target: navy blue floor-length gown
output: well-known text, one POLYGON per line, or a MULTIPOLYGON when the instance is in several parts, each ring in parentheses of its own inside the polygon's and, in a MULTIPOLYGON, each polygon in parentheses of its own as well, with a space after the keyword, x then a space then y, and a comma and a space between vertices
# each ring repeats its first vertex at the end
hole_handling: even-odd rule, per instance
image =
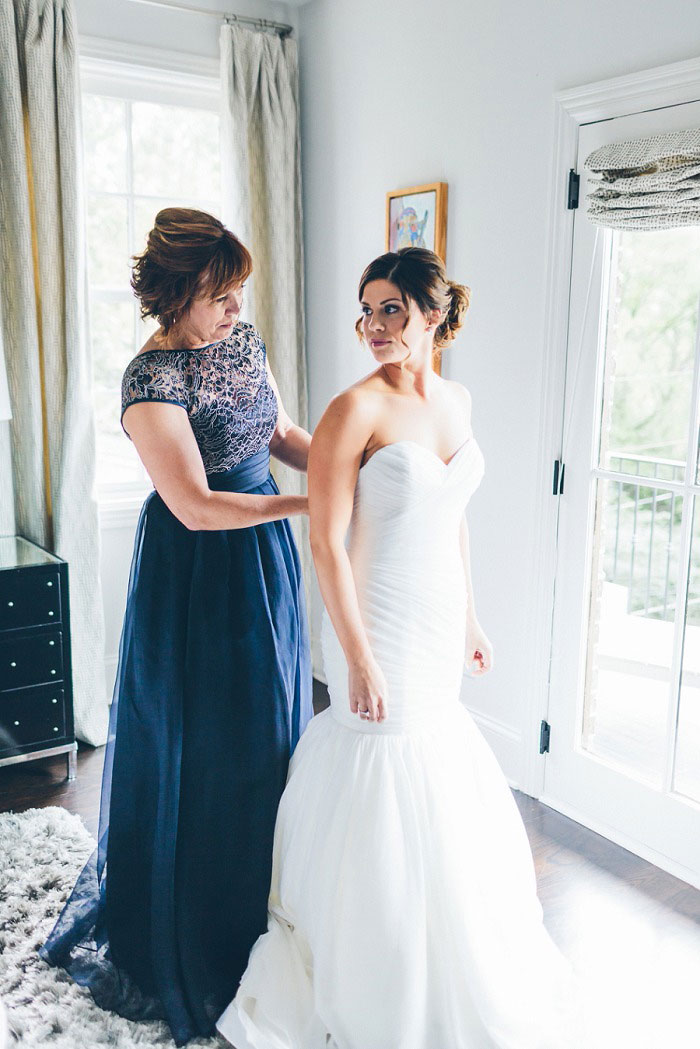
MULTIPOLYGON (((300 563, 288 520, 225 531, 188 531, 154 491, 145 502, 137 530, 104 770, 98 845, 40 954, 89 987, 97 1003, 130 1018, 166 1018, 177 1043, 213 1032, 215 1020, 234 995, 254 941, 266 928, 274 823, 292 752, 312 713, 310 663, 300 563)), ((264 344, 252 326, 240 323, 228 339, 196 350, 142 352, 128 365, 123 382, 123 411, 132 403, 155 401, 180 405, 188 413, 212 490, 269 494, 279 492, 269 470, 269 442, 276 426, 277 404, 266 374, 264 344)))

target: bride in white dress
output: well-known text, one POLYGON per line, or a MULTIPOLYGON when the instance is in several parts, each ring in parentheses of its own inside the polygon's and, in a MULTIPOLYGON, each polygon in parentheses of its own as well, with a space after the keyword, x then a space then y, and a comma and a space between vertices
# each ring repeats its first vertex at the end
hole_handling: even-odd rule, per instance
POLYGON ((452 341, 468 305, 468 290, 447 280, 439 257, 420 248, 382 256, 366 269, 359 288, 363 315, 357 326, 380 367, 330 404, 314 435, 308 467, 312 548, 325 606, 322 642, 332 707, 313 719, 296 749, 277 821, 268 932, 258 940, 235 999, 218 1022, 219 1030, 234 1043, 242 1025, 250 1045, 259 1049, 558 1049, 573 1044, 574 983, 570 967, 544 929, 528 840, 512 794, 493 755, 459 697, 466 662, 476 678, 491 667, 491 647, 477 619, 472 590, 465 509, 484 472, 484 459, 470 427, 470 397, 464 386, 439 378, 431 368, 433 353, 452 341))

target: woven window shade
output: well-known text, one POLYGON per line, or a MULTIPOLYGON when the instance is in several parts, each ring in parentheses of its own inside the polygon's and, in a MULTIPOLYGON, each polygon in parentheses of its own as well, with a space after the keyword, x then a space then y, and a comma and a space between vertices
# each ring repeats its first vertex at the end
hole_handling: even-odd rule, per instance
POLYGON ((594 187, 587 197, 587 216, 594 224, 619 229, 654 230, 687 225, 700 225, 700 129, 691 129, 603 146, 586 158, 585 167, 592 173, 590 183, 594 187))

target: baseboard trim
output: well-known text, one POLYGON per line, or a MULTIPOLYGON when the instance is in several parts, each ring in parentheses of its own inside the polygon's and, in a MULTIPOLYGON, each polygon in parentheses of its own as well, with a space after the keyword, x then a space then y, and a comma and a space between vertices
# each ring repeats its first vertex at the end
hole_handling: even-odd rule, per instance
POLYGON ((605 838, 696 889, 700 890, 700 873, 692 870, 651 848, 644 843, 613 828, 602 822, 591 818, 587 815, 544 792, 537 800, 605 838))
POLYGON ((467 706, 470 714, 495 755, 504 774, 511 788, 520 790, 522 774, 522 734, 511 726, 477 710, 467 706))

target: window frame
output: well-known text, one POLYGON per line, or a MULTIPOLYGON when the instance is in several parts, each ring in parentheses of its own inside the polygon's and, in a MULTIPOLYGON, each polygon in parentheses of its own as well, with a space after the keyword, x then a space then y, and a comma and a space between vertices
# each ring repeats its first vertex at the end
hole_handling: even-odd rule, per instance
MULTIPOLYGON (((145 47, 123 46, 82 37, 79 45, 80 95, 92 94, 117 98, 130 102, 145 101, 219 112, 220 104, 220 81, 218 61, 145 47)), ((151 486, 144 468, 142 481, 107 482, 97 479, 95 489, 102 524, 125 524, 134 518, 151 486)), ((132 243, 134 201, 132 165, 129 161, 127 179, 126 195, 129 244, 132 243)), ((126 301, 126 295, 106 287, 100 294, 100 298, 126 301)), ((127 150, 131 150, 131 133, 127 137, 127 150)), ((85 186, 86 205, 88 191, 85 186)))

